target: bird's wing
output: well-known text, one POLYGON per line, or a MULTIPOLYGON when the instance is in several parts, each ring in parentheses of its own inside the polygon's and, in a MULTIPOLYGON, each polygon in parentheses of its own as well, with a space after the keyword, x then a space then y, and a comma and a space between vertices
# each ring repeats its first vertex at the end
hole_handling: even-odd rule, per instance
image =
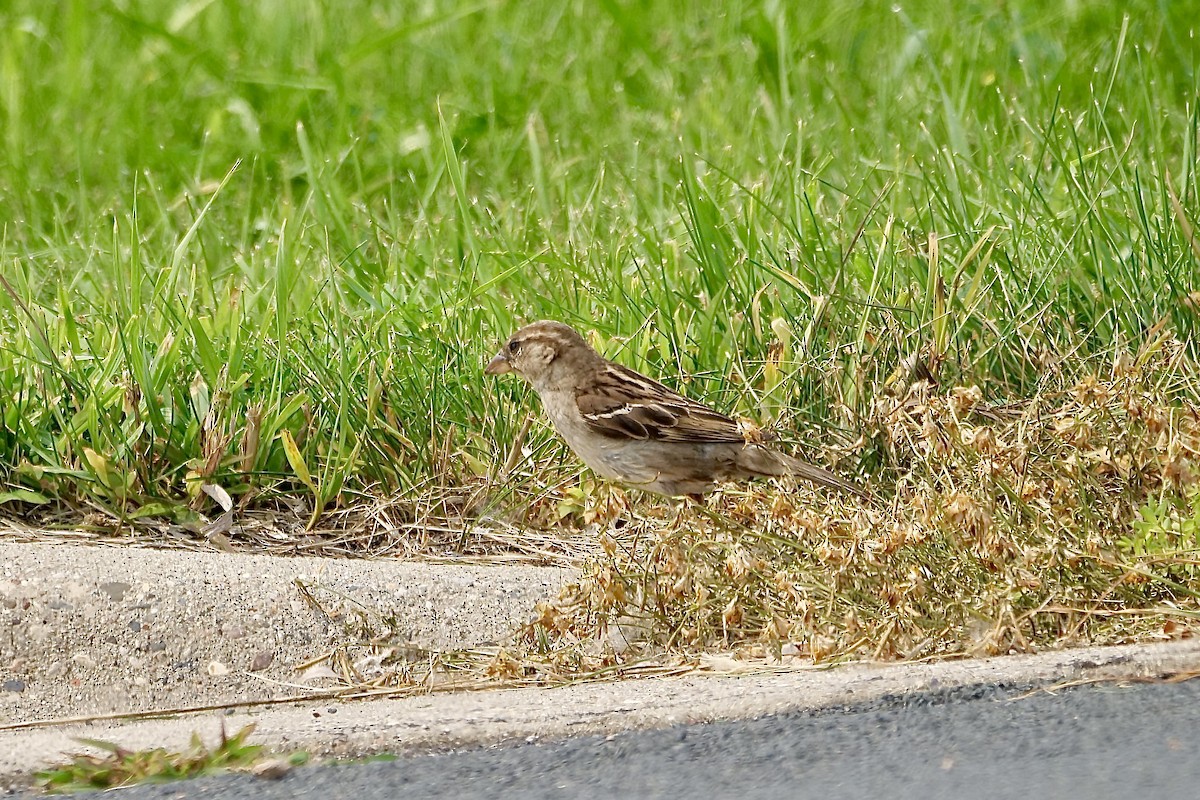
POLYGON ((576 402, 586 424, 597 433, 611 438, 700 443, 745 442, 745 437, 734 420, 699 403, 686 398, 657 382, 621 365, 608 362, 595 378, 576 391, 576 402))

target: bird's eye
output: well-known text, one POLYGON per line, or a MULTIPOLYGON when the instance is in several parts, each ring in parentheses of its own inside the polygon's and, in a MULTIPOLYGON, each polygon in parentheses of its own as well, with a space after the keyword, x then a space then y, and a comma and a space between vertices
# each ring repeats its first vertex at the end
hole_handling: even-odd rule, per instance
POLYGON ((520 348, 520 343, 516 340, 511 340, 508 346, 508 351, 513 354, 517 353, 520 348))

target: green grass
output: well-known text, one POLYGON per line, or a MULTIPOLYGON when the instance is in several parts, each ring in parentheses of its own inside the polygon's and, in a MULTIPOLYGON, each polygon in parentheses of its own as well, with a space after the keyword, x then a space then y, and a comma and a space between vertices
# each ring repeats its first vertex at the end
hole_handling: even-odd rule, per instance
MULTIPOLYGON (((479 370, 496 343, 521 322, 552 316, 593 331, 608 353, 681 384, 685 391, 808 442, 851 447, 884 381, 902 359, 921 348, 945 383, 978 383, 991 401, 1034 395, 1046 373, 1136 349, 1159 321, 1186 344, 1176 394, 1194 399, 1199 249, 1186 232, 1200 225, 1197 3, 903 3, 736 3, 682 9, 670 2, 283 3, 14 0, 0 14, 0 498, 9 512, 28 513, 39 503, 100 510, 115 519, 212 513, 206 482, 248 505, 293 492, 326 509, 383 496, 425 497, 473 485, 503 462, 533 400, 512 381, 484 381, 479 370)), ((575 470, 544 426, 534 425, 509 505, 557 486, 575 470)), ((897 472, 869 442, 845 465, 887 487, 897 472)))
MULTIPOLYGON (((222 726, 217 744, 210 748, 194 733, 187 749, 178 753, 159 748, 133 751, 104 740, 80 739, 80 743, 100 751, 102 755, 83 753, 75 754, 70 763, 54 766, 40 771, 34 776, 38 786, 50 793, 67 793, 106 790, 142 783, 161 783, 232 771, 249 771, 266 761, 267 754, 262 746, 248 743, 255 726, 251 723, 230 736, 222 726)), ((279 772, 308 762, 308 753, 297 752, 268 766, 279 772)))

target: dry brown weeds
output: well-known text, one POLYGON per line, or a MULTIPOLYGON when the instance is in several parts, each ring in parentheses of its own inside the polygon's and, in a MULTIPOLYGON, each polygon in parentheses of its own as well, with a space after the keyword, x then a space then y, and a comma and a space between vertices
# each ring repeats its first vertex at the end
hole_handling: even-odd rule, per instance
POLYGON ((1200 610, 1196 461, 1200 448, 1200 409, 1179 397, 1167 378, 1177 374, 1178 345, 1167 342, 1153 352, 1116 360, 1107 374, 1060 382, 1020 405, 990 406, 977 386, 941 389, 924 382, 874 404, 862 446, 883 455, 889 485, 877 485, 875 501, 821 495, 807 487, 758 486, 719 493, 671 522, 662 515, 633 516, 623 529, 601 534, 602 550, 580 580, 542 608, 525 641, 534 652, 605 641, 596 658, 618 662, 645 654, 732 648, 748 656, 797 654, 819 660, 838 658, 908 659, 1021 652, 1082 642, 1103 643, 1187 635, 1200 610), (1165 510, 1158 524, 1143 519, 1147 507, 1165 510))

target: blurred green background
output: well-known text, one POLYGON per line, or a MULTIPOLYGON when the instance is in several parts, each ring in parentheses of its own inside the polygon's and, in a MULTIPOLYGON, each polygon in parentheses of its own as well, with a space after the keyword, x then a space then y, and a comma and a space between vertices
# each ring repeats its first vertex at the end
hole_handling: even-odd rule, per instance
MULTIPOLYGON (((1048 378, 1137 346, 1157 322, 1187 343, 1178 391, 1193 394, 1197 208, 1198 2, 887 2, 682 4, 667 2, 137 2, 9 0, 0 16, 0 499, 17 512, 60 498, 120 516, 178 514, 208 482, 250 502, 264 489, 311 494, 320 506, 397 493, 424 496, 492 476, 535 400, 513 381, 485 381, 479 371, 490 350, 519 323, 552 316, 588 330, 604 351, 715 405, 806 440, 846 445, 899 360, 919 351, 944 381, 979 382, 990 399, 1030 396, 1048 378)), ((516 483, 540 492, 575 469, 543 426, 535 426, 516 483)))

